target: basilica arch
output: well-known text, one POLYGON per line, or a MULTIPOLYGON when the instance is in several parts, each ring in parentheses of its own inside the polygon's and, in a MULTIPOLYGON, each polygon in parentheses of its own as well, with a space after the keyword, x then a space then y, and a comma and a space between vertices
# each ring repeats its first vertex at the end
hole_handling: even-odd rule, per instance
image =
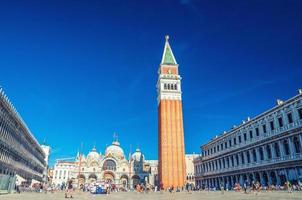
POLYGON ((105 171, 103 175, 103 180, 110 183, 114 183, 115 177, 114 173, 110 171, 105 171))
POLYGON ((120 178, 120 184, 121 184, 123 188, 128 188, 129 184, 129 179, 127 175, 125 174, 123 174, 120 178))
POLYGON ((107 170, 116 171, 116 161, 115 161, 112 159, 106 159, 103 163, 103 167, 102 168, 103 170, 107 170))
POLYGON ((80 174, 77 176, 79 183, 80 186, 81 184, 84 185, 85 183, 86 178, 84 174, 80 174))
POLYGON ((91 173, 88 177, 89 181, 91 182, 95 182, 97 179, 97 175, 95 173, 91 173))

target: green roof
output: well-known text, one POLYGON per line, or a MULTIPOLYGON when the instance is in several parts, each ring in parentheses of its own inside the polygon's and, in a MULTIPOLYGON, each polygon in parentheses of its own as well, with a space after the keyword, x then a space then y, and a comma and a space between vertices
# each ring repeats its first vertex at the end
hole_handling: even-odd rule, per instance
POLYGON ((173 54, 172 50, 168 41, 169 37, 167 36, 166 35, 166 40, 165 44, 164 51, 161 64, 173 65, 177 65, 177 63, 173 54))

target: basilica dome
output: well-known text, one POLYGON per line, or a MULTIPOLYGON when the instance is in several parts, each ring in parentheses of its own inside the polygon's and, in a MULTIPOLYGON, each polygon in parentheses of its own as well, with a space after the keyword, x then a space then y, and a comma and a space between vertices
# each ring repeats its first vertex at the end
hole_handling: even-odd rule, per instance
POLYGON ((97 152, 95 146, 89 153, 87 156, 87 160, 92 161, 98 161, 100 156, 97 152))
POLYGON ((142 162, 144 160, 144 156, 141 152, 139 148, 137 148, 135 153, 132 154, 132 160, 138 162, 142 162))
POLYGON ((119 142, 117 141, 115 141, 111 144, 113 145, 111 145, 106 148, 105 155, 108 157, 113 156, 111 157, 115 157, 119 159, 124 159, 124 152, 122 148, 121 149, 119 142))

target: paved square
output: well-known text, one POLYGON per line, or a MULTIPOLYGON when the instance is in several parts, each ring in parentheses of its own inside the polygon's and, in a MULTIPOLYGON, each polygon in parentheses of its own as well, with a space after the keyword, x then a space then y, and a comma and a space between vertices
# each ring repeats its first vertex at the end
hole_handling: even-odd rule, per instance
MULTIPOLYGON (((124 192, 117 193, 113 193, 108 196, 104 195, 92 195, 88 193, 82 193, 76 192, 74 195, 74 199, 85 200, 92 200, 97 199, 120 200, 147 200, 151 199, 162 200, 179 200, 183 199, 188 200, 214 200, 218 199, 229 200, 243 200, 247 199, 275 200, 288 200, 286 199, 295 200, 302 200, 302 192, 294 192, 290 194, 286 192, 262 192, 257 195, 251 194, 244 194, 241 192, 225 192, 223 195, 219 192, 195 192, 191 194, 183 193, 179 193, 171 194, 167 193, 159 194, 161 193, 138 194, 133 192, 123 193, 124 192)), ((60 192, 57 192, 53 194, 35 193, 27 193, 17 194, 1 195, 0 198, 2 200, 64 200, 64 193, 60 192)))

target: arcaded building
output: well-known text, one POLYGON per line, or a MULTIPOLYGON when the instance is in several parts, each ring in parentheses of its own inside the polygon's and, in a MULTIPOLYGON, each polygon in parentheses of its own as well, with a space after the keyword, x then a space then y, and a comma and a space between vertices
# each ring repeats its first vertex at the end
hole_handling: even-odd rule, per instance
POLYGON ((11 192, 14 188, 16 181, 17 176, 29 183, 33 180, 42 182, 44 180, 45 172, 47 166, 45 158, 45 154, 38 142, 33 135, 23 120, 0 87, 0 192, 4 191, 11 192))
POLYGON ((169 43, 169 36, 166 36, 166 38, 162 60, 159 67, 158 72, 157 92, 158 96, 157 98, 158 104, 158 155, 159 163, 158 167, 160 187, 167 188, 172 186, 177 187, 181 187, 185 185, 186 172, 185 157, 184 132, 183 123, 182 101, 181 78, 178 72, 178 65, 175 58, 169 43))
POLYGON ((302 175, 302 90, 299 90, 298 95, 291 98, 286 101, 277 100, 277 105, 274 107, 251 119, 249 118, 238 126, 234 126, 232 129, 216 137, 207 143, 201 146, 201 156, 194 160, 196 184, 205 187, 214 187, 219 188, 220 184, 229 189, 236 183, 243 185, 244 181, 252 182, 253 181, 259 181, 263 186, 272 185, 283 185, 287 180, 293 183, 297 182, 302 175))

